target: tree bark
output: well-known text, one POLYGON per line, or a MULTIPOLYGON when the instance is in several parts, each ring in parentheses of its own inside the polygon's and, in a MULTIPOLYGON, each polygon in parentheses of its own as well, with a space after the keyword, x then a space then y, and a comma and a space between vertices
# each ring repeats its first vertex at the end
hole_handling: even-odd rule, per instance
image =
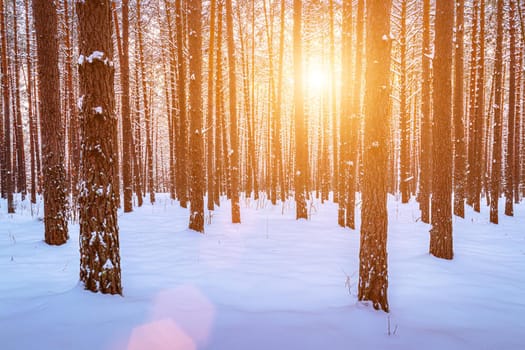
POLYGON ((117 213, 118 204, 113 182, 117 165, 114 158, 117 120, 115 109, 112 28, 111 17, 111 1, 86 0, 76 3, 79 28, 79 80, 82 105, 81 110, 82 161, 81 166, 82 183, 79 201, 80 209, 80 279, 88 291, 115 294, 122 294, 117 213))
POLYGON ((68 238, 67 205, 67 187, 65 175, 64 130, 60 113, 59 81, 57 30, 57 13, 54 2, 43 0, 33 0, 33 13, 37 38, 37 45, 39 89, 40 104, 39 109, 41 128, 43 163, 43 180, 45 239, 46 243, 53 245, 60 245, 65 243, 68 238))
POLYGON ((366 2, 367 17, 366 28, 365 116, 363 173, 362 190, 361 233, 360 241, 358 299, 362 301, 371 301, 374 308, 388 312, 389 308, 387 295, 388 283, 387 256, 387 230, 388 224, 387 201, 387 177, 388 157, 390 141, 389 136, 390 66, 390 55, 391 41, 389 37, 390 27, 391 0, 366 2))
POLYGON ((202 129, 203 125, 202 84, 202 25, 201 21, 202 5, 202 0, 196 0, 188 3, 188 30, 189 38, 188 42, 189 50, 189 75, 191 78, 189 84, 190 97, 189 102, 190 130, 190 154, 192 162, 190 168, 190 215, 189 228, 198 232, 204 232, 204 197, 205 183, 204 178, 205 174, 204 169, 204 146, 202 129))
POLYGON ((452 71, 454 16, 454 0, 443 0, 436 4, 435 40, 434 59, 433 104, 433 151, 432 156, 433 164, 432 187, 432 211, 430 237, 430 253, 438 258, 453 259, 452 224, 452 210, 451 206, 452 196, 452 147, 451 138, 452 106, 452 89, 451 85, 452 71))

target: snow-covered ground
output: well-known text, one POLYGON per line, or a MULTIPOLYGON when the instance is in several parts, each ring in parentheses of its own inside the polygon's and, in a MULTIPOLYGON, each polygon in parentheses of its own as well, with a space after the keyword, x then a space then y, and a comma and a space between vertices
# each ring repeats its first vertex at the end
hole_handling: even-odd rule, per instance
POLYGON ((420 222, 416 202, 404 205, 389 198, 389 290, 390 314, 376 311, 369 305, 357 302, 359 232, 340 228, 336 225, 336 206, 332 203, 311 205, 311 220, 296 222, 293 202, 273 207, 262 201, 242 201, 242 225, 229 224, 230 210, 227 201, 215 212, 203 235, 186 230, 188 213, 165 195, 159 195, 155 206, 147 204, 131 213, 119 215, 121 249, 123 297, 95 294, 84 290, 79 283, 78 225, 70 225, 70 242, 57 248, 43 243, 42 205, 33 208, 33 217, 27 203, 20 204, 16 215, 7 215, 5 202, 0 202, 0 350, 25 349, 130 349, 225 349, 260 350, 274 349, 525 349, 525 205, 517 206, 515 218, 501 216, 500 225, 489 225, 487 209, 478 214, 467 208, 467 219, 454 219, 454 261, 441 260, 428 255, 429 226, 420 222))

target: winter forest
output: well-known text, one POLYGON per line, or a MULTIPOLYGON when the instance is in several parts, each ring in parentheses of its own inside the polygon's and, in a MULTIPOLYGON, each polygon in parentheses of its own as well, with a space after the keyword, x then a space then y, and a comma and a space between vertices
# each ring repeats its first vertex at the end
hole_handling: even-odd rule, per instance
POLYGON ((525 0, 0 0, 0 349, 349 349, 525 349, 525 202, 525 0))

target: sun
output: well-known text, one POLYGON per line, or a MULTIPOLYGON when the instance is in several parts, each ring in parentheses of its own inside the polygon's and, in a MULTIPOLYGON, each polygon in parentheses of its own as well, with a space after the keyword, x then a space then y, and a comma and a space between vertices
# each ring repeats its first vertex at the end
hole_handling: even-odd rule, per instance
POLYGON ((322 65, 318 64, 313 64, 306 67, 305 76, 305 84, 307 89, 314 92, 320 92, 324 90, 324 89, 328 87, 329 79, 329 75, 326 69, 322 65))

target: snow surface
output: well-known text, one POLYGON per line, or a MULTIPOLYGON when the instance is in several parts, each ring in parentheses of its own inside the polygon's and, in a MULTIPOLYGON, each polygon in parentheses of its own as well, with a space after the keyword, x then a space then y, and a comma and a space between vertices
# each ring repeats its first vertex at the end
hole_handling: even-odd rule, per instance
POLYGON ((47 246, 43 241, 42 205, 34 205, 32 218, 28 202, 19 202, 17 215, 6 215, 6 201, 0 201, 0 349, 129 349, 262 349, 525 349, 525 205, 517 206, 515 218, 501 216, 499 226, 488 224, 487 208, 480 215, 467 208, 467 219, 454 219, 454 261, 436 259, 428 254, 428 226, 420 222, 416 203, 402 204, 391 197, 389 201, 389 298, 391 313, 377 312, 369 305, 357 302, 359 232, 336 226, 337 207, 332 203, 310 205, 311 220, 296 221, 293 201, 273 207, 266 201, 241 201, 242 225, 230 225, 230 208, 227 202, 214 213, 204 235, 187 230, 188 213, 165 195, 159 195, 154 206, 146 204, 128 215, 119 212, 123 297, 86 292, 79 283, 78 225, 72 223, 69 243, 58 247, 47 246))

